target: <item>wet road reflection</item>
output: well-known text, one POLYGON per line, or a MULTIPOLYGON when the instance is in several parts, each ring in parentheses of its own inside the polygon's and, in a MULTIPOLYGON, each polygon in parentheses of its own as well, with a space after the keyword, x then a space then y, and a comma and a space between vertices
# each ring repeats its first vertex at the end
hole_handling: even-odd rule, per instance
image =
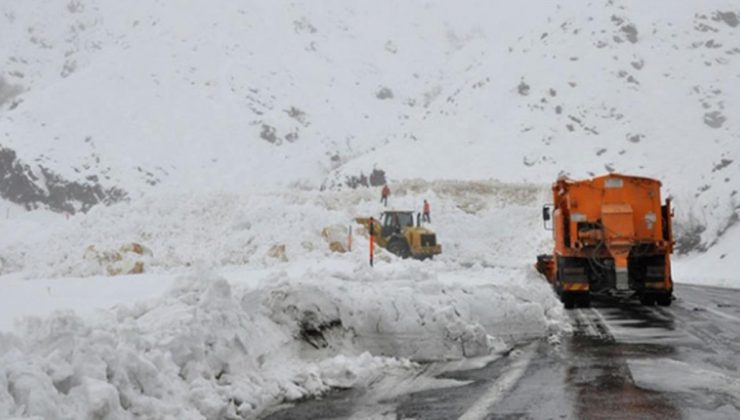
POLYGON ((473 418, 498 419, 671 419, 685 418, 740 419, 740 291, 680 285, 677 291, 678 298, 670 308, 641 306, 638 302, 595 299, 592 307, 567 312, 574 334, 564 335, 556 345, 543 339, 528 345, 531 358, 521 376, 511 387, 501 388, 500 380, 512 371, 516 358, 504 357, 480 369, 451 372, 436 376, 464 381, 462 386, 408 393, 379 400, 369 400, 365 389, 334 393, 324 400, 306 402, 274 414, 270 419, 347 418, 420 419, 453 419, 470 413, 471 406, 479 405, 492 390, 501 389, 501 396, 493 399, 485 414, 473 418))
POLYGON ((565 377, 565 386, 575 397, 574 406, 576 417, 580 419, 608 418, 671 419, 681 418, 681 414, 671 401, 658 392, 642 389, 636 385, 626 362, 628 358, 645 358, 668 357, 677 352, 673 345, 646 343, 620 343, 608 331, 598 310, 609 307, 608 316, 611 320, 623 320, 633 328, 646 328, 671 331, 674 326, 673 317, 657 314, 650 308, 627 304, 615 304, 608 302, 596 302, 595 306, 599 308, 573 313, 575 332, 567 342, 564 351, 569 359, 565 377))

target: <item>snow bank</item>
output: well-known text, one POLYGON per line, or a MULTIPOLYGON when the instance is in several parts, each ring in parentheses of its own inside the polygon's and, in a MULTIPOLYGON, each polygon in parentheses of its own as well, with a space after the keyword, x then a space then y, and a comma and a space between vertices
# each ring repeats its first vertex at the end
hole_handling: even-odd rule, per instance
MULTIPOLYGON (((434 226, 445 253, 431 261, 400 260, 380 250, 375 268, 368 268, 361 230, 355 229, 357 243, 350 253, 333 253, 321 232, 325 227, 349 224, 355 216, 377 214, 381 209, 373 190, 337 192, 296 191, 246 196, 227 194, 165 196, 96 210, 89 214, 48 222, 44 234, 25 236, 17 232, 14 240, 2 244, 0 254, 10 262, 9 276, 36 280, 5 279, 5 287, 20 291, 3 296, 28 296, 34 284, 45 290, 54 307, 74 309, 44 319, 29 318, 19 323, 15 333, 0 336, 0 416, 39 416, 43 418, 221 418, 228 415, 250 419, 279 402, 321 394, 330 388, 358 386, 379 376, 416 371, 416 362, 490 355, 522 339, 558 334, 563 314, 557 299, 530 266, 534 248, 548 245, 538 220, 542 189, 529 185, 512 186, 491 182, 464 183, 450 182, 426 183, 414 181, 398 185, 390 202, 394 208, 415 209, 425 197, 432 202, 434 226), (150 249, 143 275, 106 278, 105 265, 83 256, 90 245, 103 252, 134 241, 150 249), (159 290, 180 272, 184 273, 161 298, 152 299, 152 290, 159 290), (271 251, 282 245, 284 259, 271 256, 271 251)), ((4 305, 3 318, 13 317, 15 312, 4 305)))
POLYGON ((0 380, 6 384, 0 392, 0 415, 35 415, 47 419, 78 418, 127 418, 218 419, 228 417, 251 418, 270 405, 286 399, 295 399, 324 392, 331 386, 350 386, 371 368, 388 367, 411 369, 413 364, 392 359, 375 358, 361 354, 356 357, 327 358, 320 364, 298 358, 299 347, 289 328, 281 328, 260 312, 260 306, 252 306, 247 295, 236 293, 224 279, 204 277, 183 279, 160 301, 119 308, 92 322, 86 322, 71 314, 60 313, 46 320, 28 319, 19 336, 4 336, 0 367, 0 380))
MULTIPOLYGON (((383 372, 416 370, 413 360, 434 360, 484 355, 506 348, 505 337, 553 334, 562 313, 553 297, 541 303, 523 299, 505 287, 486 285, 462 286, 450 278, 439 280, 412 264, 390 273, 377 273, 364 267, 349 271, 305 273, 298 281, 285 273, 272 274, 255 289, 208 273, 179 278, 162 298, 99 312, 94 319, 84 320, 69 312, 59 312, 47 319, 29 318, 20 323, 16 334, 0 334, 0 416, 38 416, 45 419, 97 418, 156 418, 189 419, 252 418, 273 404, 323 393, 331 387, 351 387, 383 372)), ((534 289, 546 290, 540 281, 534 289)))

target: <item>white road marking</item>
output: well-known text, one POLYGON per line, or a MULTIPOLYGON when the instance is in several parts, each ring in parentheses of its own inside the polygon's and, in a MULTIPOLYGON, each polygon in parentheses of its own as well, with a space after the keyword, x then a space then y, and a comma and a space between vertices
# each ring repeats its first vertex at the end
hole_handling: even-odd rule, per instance
POLYGON ((524 374, 534 356, 537 343, 533 343, 523 348, 518 358, 514 361, 506 372, 498 378, 488 390, 458 419, 460 420, 473 420, 484 419, 490 413, 492 408, 515 386, 524 374))

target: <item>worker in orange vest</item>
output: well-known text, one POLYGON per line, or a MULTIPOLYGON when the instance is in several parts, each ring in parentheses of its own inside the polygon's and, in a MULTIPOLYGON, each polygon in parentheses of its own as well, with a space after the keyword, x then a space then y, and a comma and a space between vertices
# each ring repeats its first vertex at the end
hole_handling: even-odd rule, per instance
POLYGON ((426 223, 431 223, 430 214, 430 206, 427 200, 425 198, 423 205, 422 220, 428 222, 426 223))
POLYGON ((390 190, 386 183, 382 189, 381 196, 381 202, 385 205, 383 206, 387 206, 388 195, 389 197, 390 193, 390 190))

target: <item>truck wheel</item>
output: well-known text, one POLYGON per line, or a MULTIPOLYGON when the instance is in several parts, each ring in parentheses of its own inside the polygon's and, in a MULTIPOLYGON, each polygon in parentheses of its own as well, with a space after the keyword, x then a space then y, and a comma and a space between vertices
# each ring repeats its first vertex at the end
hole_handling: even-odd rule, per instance
POLYGON ((655 303, 656 298, 654 295, 648 294, 641 294, 639 298, 642 305, 649 306, 653 306, 655 303))
POLYGON ((565 309, 573 309, 575 306, 576 301, 575 297, 573 293, 567 292, 563 292, 561 296, 561 300, 563 304, 565 309))
POLYGON ((408 244, 404 241, 400 239, 394 239, 389 242, 387 247, 388 251, 404 259, 410 257, 410 250, 408 244))
POLYGON ((588 308, 592 305, 591 304, 590 293, 582 293, 578 295, 577 303, 579 307, 588 308))
POLYGON ((667 293, 663 294, 656 296, 657 305, 666 307, 671 305, 672 299, 672 298, 671 294, 667 293))

